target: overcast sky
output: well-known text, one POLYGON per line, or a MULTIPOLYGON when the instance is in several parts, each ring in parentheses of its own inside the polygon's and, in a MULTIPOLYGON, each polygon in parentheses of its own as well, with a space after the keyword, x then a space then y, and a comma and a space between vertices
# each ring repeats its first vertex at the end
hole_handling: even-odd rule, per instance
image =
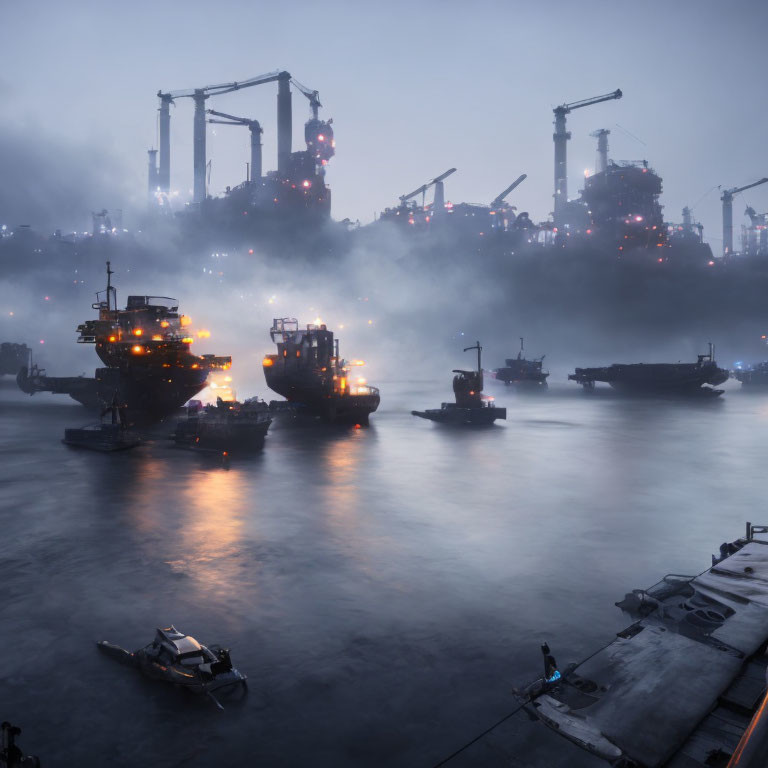
MULTIPOLYGON (((720 248, 720 209, 716 185, 737 186, 768 175, 766 92, 768 3, 755 0, 646 0, 639 2, 585 0, 396 2, 246 2, 241 0, 94 2, 83 0, 0 0, 0 93, 3 99, 0 127, 30 137, 28 151, 45 159, 51 145, 63 152, 93 146, 95 163, 122 168, 111 199, 89 200, 90 207, 125 207, 142 200, 146 187, 146 149, 157 145, 156 92, 242 79, 275 69, 288 69, 298 80, 321 93, 323 117, 333 117, 338 153, 328 166, 334 217, 368 220, 403 194, 453 165, 459 170, 445 185, 448 200, 487 203, 522 172, 529 177, 509 201, 541 220, 552 210, 552 107, 621 88, 625 98, 574 112, 570 117, 569 174, 571 197, 595 159, 594 129, 610 128, 611 156, 619 161, 647 158, 664 179, 665 217, 676 222, 684 205, 692 205, 717 253, 720 248)), ((248 129, 209 125, 212 193, 243 180, 248 156, 248 129)), ((275 168, 275 84, 210 100, 213 108, 259 119, 264 127, 264 170, 275 168)), ((192 103, 181 99, 172 114, 172 187, 186 193, 191 186, 192 103)), ((746 204, 768 211, 768 184, 738 198, 733 211, 739 224, 746 204)), ((299 93, 294 95, 294 149, 303 148, 302 132, 309 105, 299 93)), ((33 179, 43 196, 52 178, 33 179)), ((4 185, 24 182, 0 173, 4 185)))

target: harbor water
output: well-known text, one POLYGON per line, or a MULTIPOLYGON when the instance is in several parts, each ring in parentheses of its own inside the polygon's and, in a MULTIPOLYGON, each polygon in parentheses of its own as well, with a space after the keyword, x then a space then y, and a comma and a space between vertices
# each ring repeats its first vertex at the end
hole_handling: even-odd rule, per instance
MULTIPOLYGON (((0 688, 3 717, 22 727, 21 746, 49 768, 60 766, 433 766, 516 707, 513 690, 542 673, 540 642, 547 640, 561 667, 594 651, 632 621, 614 606, 630 589, 652 585, 665 573, 699 573, 722 542, 742 534, 745 521, 767 523, 763 462, 768 454, 768 396, 748 394, 729 381, 724 397, 691 401, 618 397, 607 389, 586 395, 575 385, 553 383, 548 392, 525 395, 488 380, 485 391, 508 409, 507 421, 485 430, 452 429, 415 418, 409 411, 438 405, 445 382, 381 382, 382 404, 366 429, 333 429, 274 422, 261 454, 228 462, 174 448, 163 425, 148 443, 128 453, 98 454, 62 446, 63 429, 89 421, 82 407, 62 396, 24 396, 8 377, 0 383, 0 688), (105 639, 133 650, 150 642, 157 626, 172 625, 204 642, 230 647, 234 664, 249 676, 249 693, 242 700, 222 698, 223 713, 211 701, 147 679, 99 653, 94 642, 105 639)), ((602 764, 519 712, 448 765, 586 768, 602 764)))

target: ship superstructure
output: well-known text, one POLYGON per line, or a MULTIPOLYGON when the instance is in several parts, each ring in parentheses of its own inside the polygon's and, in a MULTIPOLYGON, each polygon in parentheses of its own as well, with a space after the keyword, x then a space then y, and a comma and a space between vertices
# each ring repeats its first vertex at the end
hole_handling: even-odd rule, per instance
POLYGON ((363 424, 368 422, 368 416, 378 408, 380 398, 378 388, 368 385, 362 377, 352 378, 351 373, 354 366, 363 365, 362 361, 346 361, 339 355, 339 344, 325 324, 308 324, 301 329, 296 318, 275 318, 270 333, 272 341, 277 344, 277 353, 266 355, 262 361, 267 385, 273 390, 312 415, 328 420, 363 424))
POLYGON ((209 355, 195 356, 190 349, 193 339, 186 330, 190 320, 178 312, 178 301, 169 297, 129 296, 125 309, 117 309, 116 289, 111 284, 112 270, 107 262, 107 289, 97 295, 97 302, 92 305, 99 313, 98 319, 86 321, 77 327, 78 343, 94 344, 98 355, 106 367, 97 369, 93 379, 83 377, 71 378, 47 377, 44 371, 34 368, 20 373, 17 380, 21 389, 30 394, 41 391, 67 393, 88 407, 108 405, 116 396, 125 406, 130 423, 147 423, 160 420, 180 407, 204 388, 210 371, 229 369, 232 358, 209 355))

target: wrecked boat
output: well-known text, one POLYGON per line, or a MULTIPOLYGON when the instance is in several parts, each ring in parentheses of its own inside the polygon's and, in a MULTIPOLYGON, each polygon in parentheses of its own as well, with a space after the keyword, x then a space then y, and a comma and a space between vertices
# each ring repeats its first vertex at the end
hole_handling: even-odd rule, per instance
POLYGON ((104 652, 122 662, 139 669, 149 677, 174 684, 197 693, 212 695, 213 691, 240 685, 246 687, 246 676, 232 665, 229 650, 216 645, 204 646, 192 637, 180 632, 172 625, 166 628, 157 628, 154 640, 146 646, 132 653, 121 647, 105 641, 100 641, 96 644, 104 652))
POLYGON ((546 388, 549 372, 543 371, 543 361, 545 356, 529 360, 524 357, 524 338, 520 336, 520 349, 516 358, 505 359, 505 366, 495 369, 491 375, 496 379, 503 382, 507 385, 516 385, 522 388, 527 387, 537 387, 546 388))
POLYGON ((746 536, 722 545, 710 568, 697 576, 669 574, 651 588, 635 590, 615 605, 636 620, 603 648, 561 672, 547 646, 543 646, 545 669, 543 676, 523 691, 529 711, 552 730, 598 757, 623 768, 699 768, 737 765, 744 768, 764 766, 765 762, 745 761, 744 754, 768 754, 768 728, 765 723, 768 628, 768 526, 747 525, 746 536))

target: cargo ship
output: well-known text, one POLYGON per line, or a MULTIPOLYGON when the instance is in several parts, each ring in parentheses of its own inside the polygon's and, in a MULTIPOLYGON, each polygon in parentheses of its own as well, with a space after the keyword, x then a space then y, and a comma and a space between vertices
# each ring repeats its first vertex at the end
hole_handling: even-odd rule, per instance
POLYGON ((178 300, 169 297, 129 296, 125 309, 118 309, 116 291, 111 282, 112 270, 107 262, 107 290, 97 293, 97 301, 91 306, 99 312, 98 319, 88 320, 78 326, 78 343, 94 344, 98 355, 106 367, 96 369, 95 377, 48 377, 44 371, 34 366, 19 372, 16 380, 21 390, 31 395, 42 391, 67 394, 90 409, 106 407, 116 397, 124 406, 128 424, 147 424, 160 421, 178 409, 205 387, 210 371, 229 369, 232 358, 209 355, 196 356, 189 350, 193 339, 187 334, 188 318, 178 312, 178 300))
POLYGON ((568 376, 569 380, 575 381, 588 390, 594 389, 596 382, 603 382, 620 391, 635 394, 680 394, 684 395, 701 394, 720 395, 723 391, 711 388, 727 381, 729 377, 729 371, 718 367, 714 357, 714 346, 710 343, 709 354, 699 355, 696 363, 616 364, 607 367, 589 368, 576 368, 575 373, 568 376))
POLYGON ((353 366, 362 365, 362 361, 346 361, 339 355, 339 343, 325 324, 307 324, 306 328, 300 329, 296 318, 275 318, 270 331, 271 340, 277 344, 277 354, 267 354, 262 361, 267 386, 295 406, 296 411, 331 422, 358 424, 366 424, 370 414, 376 411, 380 402, 379 389, 369 385, 361 378, 353 379, 350 375, 353 366))
POLYGON ((768 387, 768 362, 763 362, 745 367, 737 367, 732 374, 744 387, 768 387))
POLYGON ((495 369, 492 374, 494 378, 508 385, 512 384, 522 386, 547 387, 548 372, 543 371, 543 361, 545 356, 530 360, 524 358, 524 339, 520 336, 520 350, 516 358, 505 359, 505 367, 495 369))

